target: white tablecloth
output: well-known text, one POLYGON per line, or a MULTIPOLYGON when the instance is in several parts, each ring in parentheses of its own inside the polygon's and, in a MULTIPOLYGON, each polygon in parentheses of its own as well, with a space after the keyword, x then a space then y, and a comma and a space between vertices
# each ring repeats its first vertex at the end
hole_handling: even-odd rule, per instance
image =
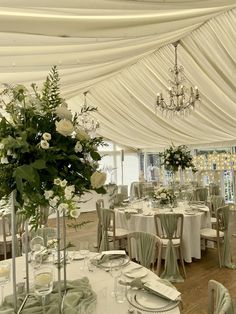
MULTIPOLYGON (((73 280, 81 278, 85 276, 88 277, 90 283, 94 291, 96 292, 98 301, 97 302, 96 314, 116 314, 127 313, 130 306, 128 302, 122 303, 117 303, 114 297, 110 296, 114 286, 114 279, 109 273, 102 269, 96 268, 94 272, 89 272, 87 268, 84 270, 80 270, 81 265, 83 265, 83 261, 73 261, 67 265, 67 280, 73 280)), ((16 259, 17 271, 17 282, 22 282, 25 275, 25 265, 23 256, 16 259)), ((6 285, 4 290, 6 295, 12 294, 12 281, 6 285)), ((148 280, 158 278, 155 274, 148 270, 148 275, 144 278, 148 280)), ((178 307, 177 307, 168 312, 168 314, 179 314, 180 312, 178 307)), ((55 278, 57 278, 57 270, 54 265, 55 273, 55 278)), ((30 266, 31 274, 32 278, 32 270, 30 266)), ((125 271, 125 266, 122 270, 125 271)), ((131 262, 132 264, 136 263, 131 262)))
MULTIPOLYGON (((206 212, 199 212, 194 215, 188 215, 184 214, 183 239, 183 254, 185 262, 192 262, 192 258, 201 259, 201 252, 200 229, 202 228, 211 227, 210 214, 208 207, 205 207, 206 212)), ((124 228, 130 231, 130 232, 139 231, 147 232, 156 234, 156 231, 153 216, 155 212, 153 209, 151 216, 151 210, 149 210, 150 216, 143 214, 131 214, 130 218, 127 219, 123 208, 119 209, 115 209, 116 213, 116 227, 120 228, 124 228)), ((180 206, 181 207, 174 208, 174 212, 184 213, 184 208, 180 206)), ((158 212, 162 212, 161 208, 158 212)), ((164 208, 163 211, 167 211, 164 208)))

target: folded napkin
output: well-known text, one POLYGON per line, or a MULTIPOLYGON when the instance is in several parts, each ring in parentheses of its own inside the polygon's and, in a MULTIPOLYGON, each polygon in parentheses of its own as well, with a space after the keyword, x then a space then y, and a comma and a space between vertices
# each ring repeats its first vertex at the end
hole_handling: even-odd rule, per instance
POLYGON ((174 301, 180 300, 181 293, 168 281, 163 279, 150 281, 150 282, 143 283, 141 279, 140 278, 136 278, 130 282, 124 282, 121 280, 119 280, 120 283, 126 285, 130 286, 132 288, 144 289, 145 290, 152 293, 167 299, 174 301))
POLYGON ((112 251, 104 251, 102 252, 100 257, 96 256, 98 257, 93 258, 90 260, 94 265, 98 266, 109 261, 116 259, 124 258, 126 255, 125 251, 123 250, 116 250, 112 251))
MULTIPOLYGON (((63 306, 64 310, 63 314, 92 314, 96 306, 96 301, 97 297, 91 286, 87 277, 82 277, 84 278, 72 281, 67 281, 67 292, 64 298, 63 306)), ((42 314, 42 306, 41 299, 32 294, 29 296, 21 313, 24 314, 42 314)), ((45 309, 45 314, 54 314, 59 312, 58 291, 58 284, 59 283, 55 282, 53 292, 47 298, 45 309)), ((7 296, 3 304, 0 308, 0 314, 14 314, 13 305, 13 296, 7 296)), ((18 300, 19 302, 18 309, 24 298, 24 295, 18 295, 18 300)))

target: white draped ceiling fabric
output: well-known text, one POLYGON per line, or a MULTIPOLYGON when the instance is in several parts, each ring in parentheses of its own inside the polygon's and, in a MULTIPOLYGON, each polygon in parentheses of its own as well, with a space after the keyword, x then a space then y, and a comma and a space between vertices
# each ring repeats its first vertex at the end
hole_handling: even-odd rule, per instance
POLYGON ((0 56, 1 82, 13 84, 19 83, 29 85, 33 82, 40 85, 53 65, 57 65, 60 73, 62 92, 72 110, 78 111, 83 103, 82 93, 88 90, 87 103, 99 108, 95 116, 99 119, 101 126, 99 134, 123 145, 137 149, 145 149, 151 151, 160 150, 172 143, 176 145, 185 144, 192 147, 236 145, 236 0, 165 0, 161 1, 155 0, 116 0, 33 0, 2 0, 0 4, 0 56), (163 92, 166 99, 170 67, 174 64, 174 50, 171 43, 180 39, 181 43, 178 49, 178 60, 185 68, 186 84, 197 85, 201 94, 202 103, 186 118, 176 118, 171 120, 159 113, 155 114, 154 106, 158 92, 163 92))

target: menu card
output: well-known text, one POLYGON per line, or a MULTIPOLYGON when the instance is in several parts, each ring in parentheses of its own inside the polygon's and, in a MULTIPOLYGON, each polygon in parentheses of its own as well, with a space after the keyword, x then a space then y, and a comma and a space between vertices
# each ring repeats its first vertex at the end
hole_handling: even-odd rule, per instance
POLYGON ((169 299, 173 301, 177 300, 180 297, 181 293, 177 290, 159 281, 149 281, 151 282, 146 282, 144 285, 145 289, 150 291, 151 292, 167 299, 169 299))

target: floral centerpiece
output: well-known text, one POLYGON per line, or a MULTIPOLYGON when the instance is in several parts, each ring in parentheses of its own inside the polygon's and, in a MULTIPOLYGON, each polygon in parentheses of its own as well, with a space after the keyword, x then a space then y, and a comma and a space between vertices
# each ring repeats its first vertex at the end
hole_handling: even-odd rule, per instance
POLYGON ((154 200, 159 201, 159 202, 161 205, 168 204, 173 204, 176 199, 176 197, 174 193, 173 189, 169 189, 164 187, 160 187, 154 191, 153 198, 154 200))
MULTIPOLYGON (((96 148, 103 143, 102 137, 91 137, 79 123, 80 113, 72 114, 64 100, 60 95, 58 68, 53 67, 46 79, 40 92, 34 83, 29 90, 23 85, 11 86, 5 86, 1 93, 0 105, 2 114, 0 120, 0 198, 9 195, 14 189, 16 193, 16 199, 17 205, 36 228, 41 214, 40 207, 49 206, 55 210, 65 213, 68 218, 78 218, 80 211, 80 197, 86 191, 92 189, 99 193, 105 193, 103 186, 107 176, 98 170, 98 162, 101 158, 96 148)), ((88 106, 87 110, 95 110, 88 106)))
POLYGON ((183 170, 187 168, 192 168, 193 171, 196 171, 195 167, 193 163, 193 158, 187 146, 183 145, 175 147, 176 146, 172 145, 162 153, 160 154, 163 158, 163 163, 162 163, 165 167, 166 169, 174 172, 178 171, 179 168, 183 170))

